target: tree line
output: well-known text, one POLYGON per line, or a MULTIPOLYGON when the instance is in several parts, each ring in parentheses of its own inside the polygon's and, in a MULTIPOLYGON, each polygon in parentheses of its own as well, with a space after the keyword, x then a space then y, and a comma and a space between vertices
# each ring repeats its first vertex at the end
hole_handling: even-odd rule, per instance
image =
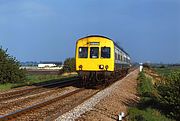
POLYGON ((13 83, 23 81, 25 81, 25 70, 21 69, 20 68, 20 64, 15 57, 11 56, 7 53, 7 49, 5 50, 2 49, 2 47, 0 47, 0 83, 8 83, 6 82, 13 83))
MULTIPOLYGON (((1 46, 0 49, 0 81, 1 85, 3 83, 12 83, 26 81, 26 70, 24 69, 20 69, 21 64, 20 63, 16 58, 12 56, 7 53, 7 48, 5 51, 1 46)), ((64 65, 62 70, 60 70, 60 74, 64 73, 65 72, 74 72, 75 70, 75 58, 68 58, 64 61, 64 65)))

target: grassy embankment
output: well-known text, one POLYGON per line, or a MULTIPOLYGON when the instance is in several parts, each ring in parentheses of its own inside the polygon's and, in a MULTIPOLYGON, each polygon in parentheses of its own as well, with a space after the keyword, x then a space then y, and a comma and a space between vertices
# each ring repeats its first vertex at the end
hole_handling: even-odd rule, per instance
POLYGON ((15 88, 23 86, 29 86, 33 84, 39 83, 46 82, 46 83, 56 81, 61 81, 66 79, 73 78, 75 75, 76 77, 76 74, 72 74, 58 75, 32 75, 28 74, 27 76, 27 80, 23 82, 11 83, 0 84, 0 91, 4 91, 9 90, 13 88, 15 88))
MULTIPOLYGON (((167 91, 163 91, 166 92, 173 90, 177 90, 177 88, 169 88, 168 85, 169 84, 167 81, 167 85, 163 83, 158 86, 152 84, 152 79, 154 79, 149 77, 143 72, 142 71, 139 75, 138 80, 138 91, 140 98, 140 100, 139 105, 138 103, 136 107, 131 107, 129 110, 129 120, 132 121, 171 121, 173 120, 169 118, 172 118, 176 120, 178 118, 178 114, 177 111, 179 107, 178 102, 179 98, 178 96, 174 98, 173 95, 175 93, 170 92, 171 95, 169 95, 165 93, 164 94, 162 89, 170 89, 167 91), (175 108, 177 110, 171 110, 171 108, 175 108), (169 99, 171 99, 172 100, 168 102, 169 99), (170 102, 174 102, 173 104, 170 102), (164 97, 162 96, 163 94, 164 96, 164 97)), ((166 77, 170 77, 174 79, 173 80, 177 80, 176 82, 176 84, 180 76, 174 75, 178 77, 176 78, 175 79, 173 75, 172 77, 172 73, 180 72, 180 69, 169 69, 163 68, 165 69, 156 68, 155 70, 158 74, 169 80, 171 80, 166 77)), ((170 87, 172 87, 171 84, 170 87)))

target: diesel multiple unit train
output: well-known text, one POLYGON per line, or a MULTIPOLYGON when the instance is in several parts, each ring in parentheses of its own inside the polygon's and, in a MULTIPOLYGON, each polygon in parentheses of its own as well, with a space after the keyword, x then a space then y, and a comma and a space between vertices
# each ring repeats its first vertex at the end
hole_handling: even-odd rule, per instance
POLYGON ((92 35, 79 39, 76 43, 76 57, 75 55, 76 61, 76 70, 81 78, 82 78, 83 82, 100 81, 107 79, 112 78, 119 75, 123 75, 127 73, 129 68, 130 68, 130 57, 128 53, 126 52, 111 39, 104 36, 96 35, 92 35))

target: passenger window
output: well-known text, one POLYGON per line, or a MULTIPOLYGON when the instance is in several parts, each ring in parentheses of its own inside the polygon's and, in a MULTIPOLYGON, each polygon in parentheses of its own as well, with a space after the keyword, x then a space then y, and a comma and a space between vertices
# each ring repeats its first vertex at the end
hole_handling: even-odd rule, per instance
POLYGON ((99 48, 97 47, 91 47, 90 50, 90 58, 99 58, 99 48))
POLYGON ((88 48, 86 47, 79 47, 79 58, 87 58, 88 56, 88 48))
POLYGON ((115 60, 117 60, 117 53, 115 53, 115 60))
POLYGON ((124 56, 123 62, 125 62, 125 58, 124 56))
POLYGON ((110 47, 102 47, 101 50, 101 58, 110 58, 110 47))
POLYGON ((120 55, 118 53, 118 60, 120 60, 120 55))

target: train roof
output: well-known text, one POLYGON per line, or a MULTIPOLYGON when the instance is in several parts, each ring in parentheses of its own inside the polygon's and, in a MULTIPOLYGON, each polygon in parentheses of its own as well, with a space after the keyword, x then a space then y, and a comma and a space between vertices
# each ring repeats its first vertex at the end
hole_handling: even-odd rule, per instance
POLYGON ((127 55, 130 57, 128 53, 121 47, 116 43, 114 41, 114 45, 117 47, 127 55))
POLYGON ((113 40, 105 36, 99 35, 91 35, 84 37, 79 39, 79 40, 91 37, 99 37, 108 39, 113 41, 113 40))
POLYGON ((124 52, 124 53, 130 57, 128 53, 121 47, 115 42, 111 39, 105 36, 99 35, 91 35, 84 37, 79 39, 79 40, 91 37, 99 37, 108 39, 112 41, 113 41, 114 45, 124 52))

